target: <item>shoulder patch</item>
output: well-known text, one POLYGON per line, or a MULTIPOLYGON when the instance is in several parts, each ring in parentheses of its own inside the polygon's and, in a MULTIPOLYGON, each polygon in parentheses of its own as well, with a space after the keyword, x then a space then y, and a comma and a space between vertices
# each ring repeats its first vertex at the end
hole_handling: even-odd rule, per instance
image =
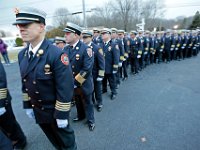
POLYGON ((103 50, 101 48, 97 51, 102 55, 103 55, 103 50))
POLYGON ((93 52, 91 48, 87 48, 87 53, 89 57, 92 57, 93 56, 93 52))
POLYGON ((61 57, 61 61, 64 65, 68 65, 69 63, 69 59, 67 55, 68 54, 62 54, 61 57))

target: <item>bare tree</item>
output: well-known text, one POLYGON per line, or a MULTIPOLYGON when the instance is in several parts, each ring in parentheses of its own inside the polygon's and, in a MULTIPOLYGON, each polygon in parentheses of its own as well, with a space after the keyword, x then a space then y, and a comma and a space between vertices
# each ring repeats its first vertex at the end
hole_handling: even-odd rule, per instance
POLYGON ((65 27, 67 23, 68 22, 72 22, 76 24, 81 25, 81 21, 82 22, 79 16, 77 15, 81 13, 81 12, 70 13, 67 8, 58 8, 55 12, 53 16, 50 17, 53 17, 53 22, 54 26, 61 27, 65 27))
POLYGON ((134 5, 134 0, 116 0, 116 3, 113 5, 112 6, 114 11, 116 11, 120 16, 123 23, 123 28, 126 32, 127 31, 128 25, 130 22, 130 18, 132 15, 133 9, 132 9, 134 5))
POLYGON ((143 4, 143 8, 142 12, 143 16, 145 19, 146 25, 146 29, 152 28, 160 25, 160 23, 155 21, 156 18, 160 18, 163 17, 164 11, 165 13, 164 5, 164 1, 156 0, 147 0, 149 1, 144 1, 143 4))
POLYGON ((56 10, 53 17, 54 17, 53 20, 54 27, 55 26, 60 26, 64 27, 68 21, 69 19, 69 15, 71 15, 68 10, 67 8, 60 8, 56 10))

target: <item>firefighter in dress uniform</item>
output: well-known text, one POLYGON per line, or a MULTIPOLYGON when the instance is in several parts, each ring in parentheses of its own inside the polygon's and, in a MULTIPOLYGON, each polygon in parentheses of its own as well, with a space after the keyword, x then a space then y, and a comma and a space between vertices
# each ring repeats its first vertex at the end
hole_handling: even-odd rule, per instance
POLYGON ((77 116, 72 120, 77 121, 83 120, 86 116, 88 126, 90 131, 93 131, 95 127, 94 108, 93 102, 92 99, 92 95, 94 88, 93 81, 92 72, 94 61, 94 57, 92 49, 80 40, 80 36, 82 31, 82 28, 75 24, 70 22, 68 22, 66 27, 63 31, 65 32, 66 43, 70 45, 64 48, 64 52, 69 56, 69 61, 70 61, 73 73, 74 81, 74 86, 75 92, 74 90, 76 109, 77 107, 77 116))
POLYGON ((117 95, 116 84, 116 74, 118 70, 119 58, 119 48, 118 44, 112 41, 111 38, 111 30, 107 28, 105 28, 101 30, 101 31, 103 42, 101 45, 102 48, 105 54, 105 73, 103 81, 103 93, 107 92, 107 82, 108 80, 111 91, 111 100, 113 100, 115 99, 117 95))
POLYGON ((23 101, 23 105, 29 118, 33 118, 43 131, 46 135, 55 148, 59 150, 73 150, 77 149, 75 141, 75 137, 74 132, 69 123, 69 114, 71 107, 71 98, 72 100, 74 86, 71 68, 69 64, 69 60, 67 55, 58 48, 50 43, 45 38, 45 23, 46 13, 38 9, 30 7, 25 7, 20 9, 16 9, 16 22, 12 24, 17 26, 24 42, 28 42, 29 43, 18 55, 19 64, 22 81, 22 90, 24 99, 23 101))
POLYGON ((94 104, 96 101, 96 105, 97 111, 101 111, 103 106, 102 91, 102 81, 104 76, 105 70, 105 61, 103 51, 101 47, 93 43, 92 40, 93 33, 92 32, 88 30, 84 30, 82 33, 83 38, 83 42, 89 46, 93 51, 94 55, 94 61, 92 73, 93 77, 94 87, 93 96, 93 100, 94 104))

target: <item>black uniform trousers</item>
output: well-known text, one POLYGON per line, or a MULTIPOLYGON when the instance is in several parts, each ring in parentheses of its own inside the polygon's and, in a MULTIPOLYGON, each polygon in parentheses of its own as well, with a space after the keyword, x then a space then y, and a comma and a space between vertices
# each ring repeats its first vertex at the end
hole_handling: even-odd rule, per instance
POLYGON ((156 58, 158 61, 156 62, 160 63, 164 60, 162 60, 163 55, 163 51, 160 51, 159 49, 157 50, 156 51, 156 58))
POLYGON ((142 53, 141 58, 139 58, 140 69, 144 69, 145 65, 145 55, 146 54, 142 53))
POLYGON ((165 61, 165 58, 167 62, 170 62, 171 58, 171 51, 169 50, 165 50, 164 53, 164 58, 163 58, 165 61))
POLYGON ((103 91, 105 91, 106 93, 107 89, 107 80, 109 82, 110 90, 111 90, 111 94, 117 95, 115 94, 117 94, 116 87, 116 74, 105 74, 103 81, 103 91))
POLYGON ((58 128, 57 125, 56 120, 55 122, 49 123, 39 124, 40 127, 43 131, 50 141, 54 146, 57 150, 76 150, 77 148, 75 141, 74 131, 72 129, 69 124, 67 127, 63 128, 58 128))
POLYGON ((188 57, 188 48, 186 46, 183 50, 183 59, 188 57))
POLYGON ((128 77, 127 68, 127 60, 126 60, 122 62, 122 67, 120 69, 120 77, 123 78, 121 77, 126 78, 128 77))
POLYGON ((94 105, 92 99, 92 93, 87 95, 86 96, 83 92, 79 92, 80 90, 82 91, 81 88, 75 88, 75 100, 77 111, 77 117, 80 119, 82 119, 86 117, 87 119, 88 124, 92 124, 95 123, 94 114, 94 105))
POLYGON ((0 117, 0 126, 4 133, 7 134, 7 135, 11 141, 16 141, 20 143, 22 143, 26 141, 26 138, 23 132, 14 115, 11 104, 9 104, 5 106, 6 112, 2 115, 0 117))
POLYGON ((97 106, 103 105, 102 94, 102 81, 96 81, 96 79, 93 79, 94 85, 94 90, 92 99, 94 104, 95 104, 95 100, 97 104, 97 106))
POLYGON ((116 74, 116 84, 120 85, 121 82, 120 81, 121 73, 122 67, 119 67, 119 68, 116 74))
POLYGON ((183 50, 184 49, 180 48, 178 49, 176 54, 178 54, 176 56, 178 60, 183 59, 183 50))
POLYGON ((136 56, 132 56, 130 57, 131 71, 133 73, 138 73, 139 65, 139 60, 136 56))
POLYGON ((13 150, 12 144, 10 140, 6 137, 2 131, 0 129, 0 150, 13 150))

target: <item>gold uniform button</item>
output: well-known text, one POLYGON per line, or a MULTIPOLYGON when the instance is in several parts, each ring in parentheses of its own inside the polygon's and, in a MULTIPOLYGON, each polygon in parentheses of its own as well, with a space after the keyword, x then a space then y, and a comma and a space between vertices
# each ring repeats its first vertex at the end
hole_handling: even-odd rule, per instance
POLYGON ((24 82, 26 82, 26 79, 23 79, 24 82))
POLYGON ((34 107, 34 105, 31 106, 34 107))
POLYGON ((71 67, 74 68, 74 65, 71 67))
POLYGON ((34 93, 39 94, 39 92, 37 91, 34 93))
POLYGON ((36 84, 36 81, 33 81, 33 84, 36 84))
POLYGON ((31 97, 28 97, 28 100, 31 100, 31 97))
POLYGON ((73 72, 73 74, 74 76, 75 72, 73 72))
POLYGON ((25 90, 28 91, 27 87, 25 90))
POLYGON ((42 107, 41 110, 44 110, 44 107, 42 107))
POLYGON ((38 100, 38 102, 42 102, 42 100, 38 100))

